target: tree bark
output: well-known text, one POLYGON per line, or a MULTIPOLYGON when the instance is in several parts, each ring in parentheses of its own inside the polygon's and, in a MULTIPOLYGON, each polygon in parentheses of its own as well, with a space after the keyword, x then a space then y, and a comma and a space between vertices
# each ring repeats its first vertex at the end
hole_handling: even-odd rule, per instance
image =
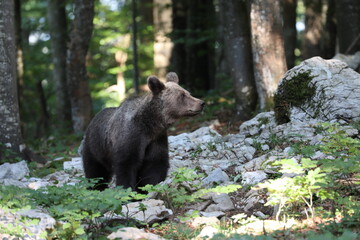
POLYGON ((139 88, 139 79, 138 60, 137 40, 137 19, 136 21, 137 15, 137 7, 136 0, 132 0, 132 40, 133 60, 133 86, 135 90, 135 93, 138 95, 140 91, 139 88))
POLYGON ((339 47, 339 53, 352 54, 360 50, 360 1, 348 0, 336 0, 336 10, 337 28, 339 47))
POLYGON ((170 62, 170 66, 169 71, 175 71, 178 75, 183 85, 188 86, 190 79, 187 79, 186 72, 186 66, 185 35, 186 35, 185 31, 187 27, 187 5, 186 0, 172 0, 172 22, 173 30, 171 34, 171 39, 174 44, 171 55, 170 62))
POLYGON ((67 23, 65 7, 65 2, 62 0, 48 0, 48 11, 47 9, 49 28, 51 37, 52 53, 52 59, 54 67, 53 72, 53 79, 55 88, 56 102, 56 111, 57 119, 59 122, 59 126, 65 128, 71 128, 71 108, 70 101, 68 93, 66 75, 66 59, 67 45, 66 47, 67 39, 67 23))
POLYGON ((323 28, 323 15, 322 17, 323 1, 321 0, 305 0, 304 3, 306 8, 305 13, 305 29, 303 37, 302 55, 303 59, 307 59, 316 56, 323 56, 321 46, 321 41, 323 33, 324 33, 323 28))
POLYGON ((19 109, 21 109, 21 105, 23 100, 23 92, 24 84, 23 75, 24 71, 23 64, 23 57, 22 36, 22 31, 21 22, 22 24, 21 17, 21 1, 19 0, 15 0, 14 2, 15 18, 15 28, 16 48, 17 72, 17 89, 18 95, 19 109))
POLYGON ((153 12, 154 26, 154 34, 155 38, 154 49, 154 59, 155 75, 159 77, 160 80, 165 81, 168 67, 170 63, 171 53, 173 46, 172 42, 168 35, 172 32, 172 18, 171 20, 172 13, 171 4, 171 0, 154 0, 153 12))
POLYGON ((0 0, 0 74, 0 123, 0 162, 8 158, 19 157, 24 158, 23 150, 25 149, 22 138, 20 128, 19 108, 18 104, 17 91, 16 68, 16 48, 14 10, 14 1, 0 0), (12 152, 6 151, 6 149, 11 151, 12 152))
POLYGON ((201 89, 208 90, 213 88, 214 84, 214 79, 215 71, 214 73, 215 64, 214 60, 215 56, 214 47, 215 34, 216 30, 215 21, 215 11, 213 1, 205 0, 197 0, 195 1, 189 1, 187 16, 187 28, 185 38, 186 36, 186 78, 191 79, 188 85, 189 89, 201 89))
POLYGON ((297 34, 296 25, 296 16, 297 0, 285 0, 281 2, 283 4, 282 11, 283 9, 283 14, 284 36, 284 41, 286 60, 288 70, 289 69, 293 67, 294 67, 295 61, 295 56, 294 51, 296 47, 297 34))
POLYGON ((252 48, 255 78, 259 102, 260 109, 264 110, 273 106, 273 95, 278 85, 278 83, 286 71, 286 62, 283 38, 279 0, 273 0, 264 1, 258 0, 253 0, 251 3, 251 22, 252 44, 252 48))
POLYGON ((326 18, 324 28, 325 33, 323 34, 322 39, 323 43, 322 44, 323 57, 327 59, 333 58, 335 56, 336 52, 336 47, 337 29, 336 25, 335 6, 335 0, 327 0, 327 7, 326 18))
POLYGON ((88 84, 86 66, 86 57, 93 29, 94 5, 94 0, 75 0, 74 18, 70 38, 70 43, 67 55, 67 79, 69 95, 71 104, 72 122, 74 132, 78 133, 82 133, 86 128, 91 119, 92 107, 91 98, 88 84))
POLYGON ((214 82, 215 56, 214 47, 216 27, 215 24, 215 13, 213 1, 203 0, 190 1, 188 0, 173 0, 173 22, 173 32, 171 36, 174 43, 171 60, 173 71, 177 72, 182 83, 189 89, 200 89, 207 90, 213 88, 214 82))
POLYGON ((252 115, 256 107, 257 99, 256 89, 253 72, 252 63, 250 30, 249 15, 245 1, 231 0, 221 0, 219 3, 222 18, 222 22, 224 29, 223 33, 226 52, 226 56, 231 77, 233 81, 236 101, 236 114, 240 120, 248 120, 252 115))

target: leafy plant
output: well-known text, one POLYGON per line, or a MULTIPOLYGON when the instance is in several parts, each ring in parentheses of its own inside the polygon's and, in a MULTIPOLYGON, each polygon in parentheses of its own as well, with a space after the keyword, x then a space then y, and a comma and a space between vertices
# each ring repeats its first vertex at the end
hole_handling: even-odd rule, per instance
POLYGON ((25 209, 29 209, 36 205, 30 200, 31 194, 31 190, 26 189, 15 186, 8 186, 0 185, 0 209, 16 211, 16 210, 25 209))
MULTIPOLYGON (((311 217, 314 218, 315 212, 313 200, 313 195, 319 196, 326 196, 327 194, 326 190, 321 187, 327 183, 326 175, 317 167, 315 162, 304 157, 299 164, 293 159, 285 159, 274 163, 277 165, 281 165, 281 173, 295 174, 298 176, 292 177, 285 177, 268 181, 264 183, 259 184, 259 188, 266 188, 270 194, 268 201, 265 205, 273 205, 271 206, 279 205, 279 209, 275 216, 278 221, 280 214, 286 205, 303 202, 310 211, 311 213, 311 217)), ((304 212, 307 212, 306 208, 304 212)))
POLYGON ((50 214, 55 218, 64 222, 64 224, 59 224, 55 230, 51 234, 51 236, 65 239, 85 236, 85 234, 93 234, 101 230, 104 226, 109 218, 115 214, 122 215, 122 205, 131 200, 137 197, 136 193, 132 192, 128 189, 117 188, 113 189, 107 189, 101 192, 99 191, 87 190, 95 183, 84 179, 80 183, 73 185, 65 185, 60 188, 54 186, 48 187, 43 191, 37 191, 33 193, 32 198, 41 206, 47 208, 50 214), (105 213, 107 213, 108 218, 104 218, 105 213))
POLYGON ((145 191, 158 193, 160 196, 174 212, 181 207, 186 203, 190 203, 195 201, 202 197, 205 194, 210 192, 223 193, 227 193, 234 192, 242 186, 238 185, 218 186, 214 188, 206 189, 201 189, 201 183, 200 179, 204 177, 204 174, 200 174, 196 173, 195 169, 185 168, 179 168, 174 171, 171 176, 173 182, 169 185, 162 184, 154 185, 147 185, 141 189, 145 191))
POLYGON ((200 233, 200 229, 194 229, 189 226, 188 225, 183 223, 166 222, 164 223, 156 226, 156 230, 154 231, 158 234, 160 234, 166 239, 171 239, 184 240, 193 239, 200 233))
MULTIPOLYGON (((314 195, 322 200, 326 200, 331 203, 333 213, 337 212, 342 215, 346 216, 350 219, 360 219, 360 214, 355 210, 360 208, 359 199, 359 190, 353 186, 359 183, 359 178, 360 168, 359 164, 360 156, 360 140, 349 137, 339 124, 334 124, 326 123, 321 125, 325 135, 322 146, 306 146, 298 145, 294 148, 297 153, 310 156, 318 149, 324 153, 328 157, 315 161, 305 158, 301 159, 299 163, 294 159, 285 159, 275 162, 274 165, 280 165, 280 173, 288 174, 288 176, 268 181, 259 185, 260 188, 266 188, 270 194, 267 205, 279 205, 279 209, 276 215, 277 219, 279 219, 280 212, 287 208, 291 212, 293 206, 305 206, 310 210, 312 219, 315 215, 315 208, 314 195)), ((320 204, 317 205, 321 208, 320 204)), ((305 213, 307 214, 306 208, 305 213)))

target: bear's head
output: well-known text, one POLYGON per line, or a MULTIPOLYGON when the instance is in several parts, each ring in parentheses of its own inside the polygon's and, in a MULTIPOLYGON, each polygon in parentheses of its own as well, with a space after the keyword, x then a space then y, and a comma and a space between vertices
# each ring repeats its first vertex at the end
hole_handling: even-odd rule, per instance
POLYGON ((169 72, 166 77, 166 84, 162 83, 158 78, 154 76, 150 76, 147 81, 154 98, 159 98, 162 103, 162 113, 166 123, 171 124, 175 122, 178 119, 185 116, 193 116, 199 114, 203 110, 205 103, 201 100, 194 97, 185 89, 178 85, 179 80, 177 74, 173 72, 169 72))

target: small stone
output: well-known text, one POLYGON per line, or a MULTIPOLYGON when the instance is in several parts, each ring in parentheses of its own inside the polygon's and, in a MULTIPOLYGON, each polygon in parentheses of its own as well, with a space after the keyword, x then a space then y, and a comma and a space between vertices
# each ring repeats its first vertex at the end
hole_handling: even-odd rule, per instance
POLYGON ((246 172, 242 174, 242 183, 245 185, 254 185, 258 183, 263 181, 263 180, 267 179, 267 175, 264 171, 258 170, 256 171, 250 172, 246 172))
POLYGON ((169 216, 173 214, 172 210, 166 208, 163 201, 154 199, 151 199, 140 202, 134 202, 127 204, 123 207, 122 212, 125 216, 129 216, 139 221, 144 222, 151 224, 165 219, 169 217, 169 216), (146 206, 146 210, 141 212, 140 208, 140 203, 146 206))
POLYGON ((205 226, 200 233, 196 238, 196 240, 212 239, 217 232, 218 234, 218 229, 215 228, 211 226, 205 226))
POLYGON ((263 151, 266 151, 270 149, 269 145, 265 144, 266 145, 262 145, 261 147, 263 151))
POLYGON ((219 218, 226 215, 225 214, 223 211, 206 212, 204 212, 202 211, 200 212, 201 216, 206 217, 214 217, 219 218))
POLYGON ((117 230, 117 231, 110 234, 107 238, 110 239, 114 239, 133 240, 138 240, 142 239, 151 240, 163 240, 165 239, 161 237, 152 233, 145 232, 143 229, 140 229, 132 227, 125 227, 127 228, 122 228, 117 230))
POLYGON ((212 199, 215 203, 208 206, 205 211, 207 212, 222 211, 226 211, 233 210, 235 207, 231 199, 227 194, 223 193, 210 193, 210 195, 212 199))
POLYGON ((261 219, 265 219, 269 217, 260 211, 258 211, 253 214, 257 217, 260 217, 261 219))
POLYGON ((253 145, 254 140, 251 138, 246 138, 244 141, 245 144, 249 145, 253 145))
POLYGON ((203 185, 210 185, 214 183, 219 184, 229 182, 230 180, 227 174, 219 168, 218 168, 213 171, 204 179, 203 180, 203 185))
POLYGON ((75 157, 74 159, 73 157, 71 161, 66 161, 63 163, 63 167, 65 171, 79 172, 83 172, 83 165, 82 158, 80 157, 75 157))
POLYGON ((0 179, 7 179, 20 180, 29 174, 29 169, 25 160, 19 162, 11 164, 9 163, 5 163, 1 165, 0 166, 0 179))
POLYGON ((190 224, 195 228, 197 228, 203 226, 215 226, 219 224, 220 222, 220 221, 217 217, 211 216, 213 217, 197 217, 191 220, 190 224))

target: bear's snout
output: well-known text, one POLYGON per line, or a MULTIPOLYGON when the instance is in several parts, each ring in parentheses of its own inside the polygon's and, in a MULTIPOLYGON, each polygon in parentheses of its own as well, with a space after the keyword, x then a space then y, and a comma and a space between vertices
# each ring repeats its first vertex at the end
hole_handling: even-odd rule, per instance
POLYGON ((187 115, 191 116, 199 114, 203 109, 205 105, 205 102, 199 99, 193 98, 194 99, 193 103, 188 111, 188 114, 187 115))

